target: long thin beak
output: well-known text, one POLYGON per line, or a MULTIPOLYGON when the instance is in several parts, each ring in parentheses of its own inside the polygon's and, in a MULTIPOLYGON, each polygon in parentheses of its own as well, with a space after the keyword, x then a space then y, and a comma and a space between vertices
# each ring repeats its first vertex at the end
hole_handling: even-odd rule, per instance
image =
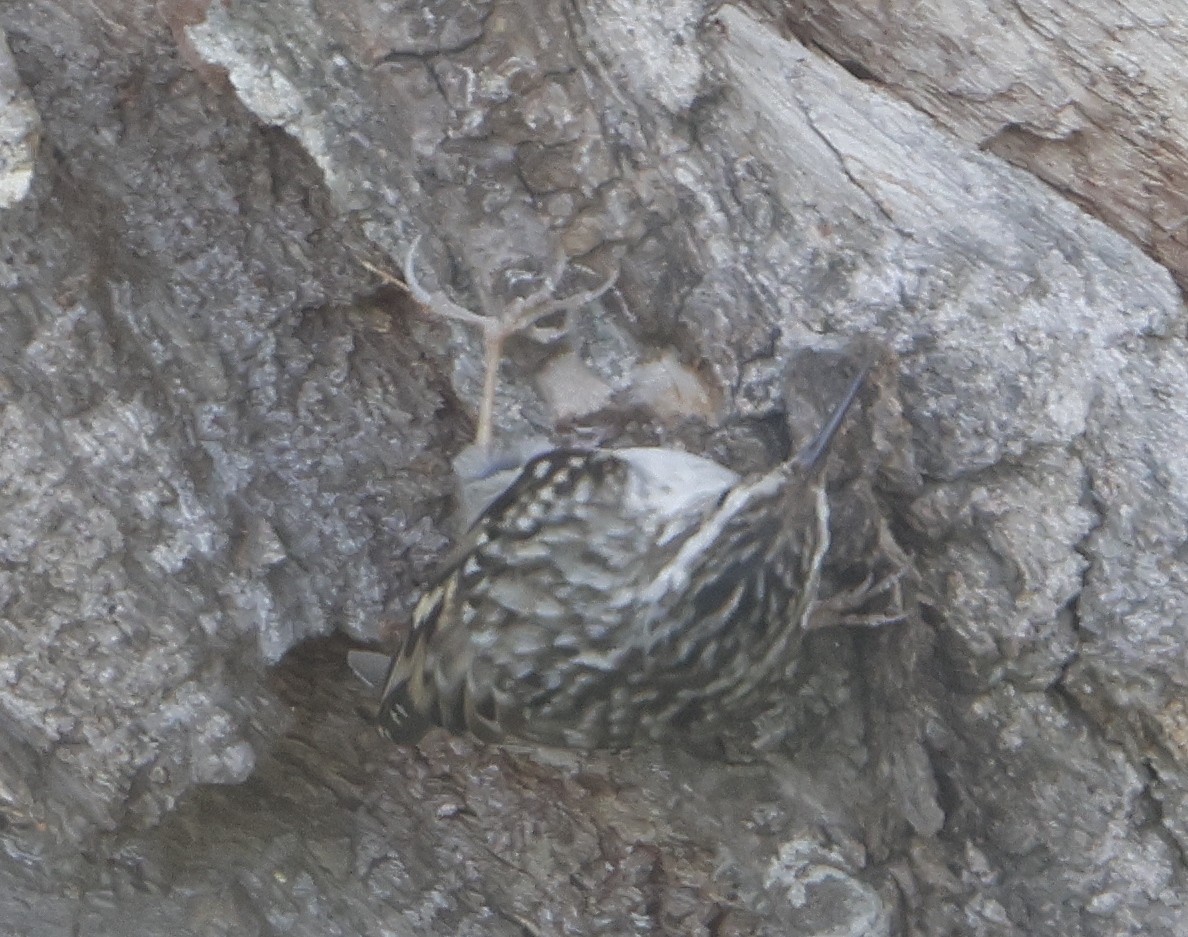
POLYGON ((831 445, 856 397, 863 387, 871 369, 871 365, 866 363, 852 381, 842 399, 836 407, 826 423, 816 436, 797 454, 796 461, 810 471, 819 468, 828 454, 831 445))

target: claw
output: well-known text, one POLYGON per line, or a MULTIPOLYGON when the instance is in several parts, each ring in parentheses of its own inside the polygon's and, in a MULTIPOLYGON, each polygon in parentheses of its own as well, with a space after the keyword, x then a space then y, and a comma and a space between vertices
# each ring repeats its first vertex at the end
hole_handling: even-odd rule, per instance
POLYGON ((909 559, 894 542, 884 524, 880 524, 878 541, 883 558, 894 563, 892 571, 876 579, 874 571, 869 572, 859 585, 834 595, 816 605, 807 627, 814 628, 837 625, 875 627, 902 622, 905 618, 902 581, 915 575, 909 559), (863 608, 879 597, 889 595, 884 605, 887 611, 863 612, 863 608))

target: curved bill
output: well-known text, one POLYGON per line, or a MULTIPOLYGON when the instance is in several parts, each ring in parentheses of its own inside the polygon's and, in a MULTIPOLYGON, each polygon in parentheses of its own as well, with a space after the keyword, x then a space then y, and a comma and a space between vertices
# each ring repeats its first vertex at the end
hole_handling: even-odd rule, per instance
POLYGON ((842 399, 838 404, 825 424, 815 437, 803 447, 796 457, 797 462, 810 470, 819 468, 829 451, 831 445, 856 397, 861 390, 871 370, 871 365, 866 363, 852 381, 842 399))

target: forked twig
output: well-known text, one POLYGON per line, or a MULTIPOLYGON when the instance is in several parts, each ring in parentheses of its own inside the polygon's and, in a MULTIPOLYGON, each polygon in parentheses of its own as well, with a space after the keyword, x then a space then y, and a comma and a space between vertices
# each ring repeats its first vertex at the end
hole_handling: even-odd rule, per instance
POLYGON ((443 292, 426 290, 415 274, 415 258, 420 239, 418 235, 410 245, 403 267, 403 282, 389 273, 365 261, 360 261, 363 266, 380 277, 387 283, 405 291, 421 306, 437 316, 480 328, 483 334, 485 366, 483 388, 476 427, 475 444, 488 452, 492 443, 494 402, 504 342, 516 333, 524 333, 539 341, 548 341, 565 333, 565 328, 546 330, 536 328, 538 322, 552 315, 570 312, 599 298, 613 286, 619 276, 617 270, 598 287, 559 299, 552 298, 552 292, 565 267, 565 258, 560 258, 554 271, 542 287, 528 296, 513 301, 495 315, 488 311, 493 302, 488 285, 484 282, 480 292, 485 314, 476 313, 457 304, 443 292))

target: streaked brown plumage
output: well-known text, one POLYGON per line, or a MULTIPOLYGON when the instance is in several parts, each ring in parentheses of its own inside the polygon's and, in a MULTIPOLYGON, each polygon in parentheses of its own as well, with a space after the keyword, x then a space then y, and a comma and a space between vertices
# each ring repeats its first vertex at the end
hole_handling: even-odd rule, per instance
MULTIPOLYGON (((574 748, 615 748, 676 735, 713 738, 761 709, 795 667, 802 638, 814 621, 822 565, 829 547, 829 506, 824 480, 826 455, 866 377, 865 369, 855 377, 818 436, 794 458, 768 473, 742 478, 710 460, 670 449, 555 449, 534 457, 477 517, 415 608, 412 628, 387 670, 377 719, 385 733, 396 740, 414 741, 434 724, 489 740, 515 739, 574 748)), ((420 286, 414 268, 415 242, 403 268, 406 287, 420 303, 445 318, 482 327, 486 339, 487 369, 476 440, 478 450, 490 453, 492 401, 502 344, 511 333, 531 329, 545 315, 593 300, 613 284, 559 301, 550 299, 552 285, 494 315, 477 315, 420 286)), ((855 589, 854 605, 887 588, 887 581, 855 589)), ((490 297, 490 283, 482 283, 479 294, 490 297)))
POLYGON ((434 723, 491 740, 510 738, 576 748, 620 747, 681 732, 713 734, 762 707, 771 688, 792 669, 816 599, 820 570, 830 540, 823 465, 831 443, 863 381, 859 374, 820 435, 796 458, 766 474, 744 479, 708 460, 670 449, 554 450, 531 460, 513 484, 482 513, 416 608, 412 630, 390 667, 379 712, 382 728, 393 738, 412 741, 434 723))

